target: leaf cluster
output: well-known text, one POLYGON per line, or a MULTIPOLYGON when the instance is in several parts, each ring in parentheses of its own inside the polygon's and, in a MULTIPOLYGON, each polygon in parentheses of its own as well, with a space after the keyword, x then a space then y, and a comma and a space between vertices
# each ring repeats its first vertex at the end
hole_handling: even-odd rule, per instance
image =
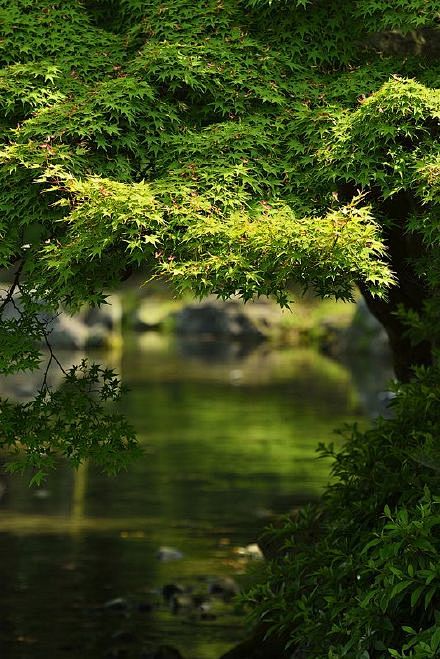
POLYGON ((0 444, 11 455, 6 467, 11 472, 31 469, 33 473, 31 484, 39 484, 45 477, 48 471, 56 466, 60 458, 65 458, 76 468, 84 459, 91 458, 107 472, 112 473, 125 466, 136 454, 136 443, 134 431, 125 418, 111 409, 111 404, 119 400, 121 393, 120 383, 114 371, 85 360, 65 372, 62 384, 55 390, 49 389, 44 382, 39 394, 31 402, 20 403, 4 400, 0 401, 0 444))
POLYGON ((265 625, 268 632, 284 639, 287 647, 294 648, 318 659, 348 657, 414 657, 421 658, 437 656, 440 645, 440 620, 439 616, 440 586, 439 560, 440 548, 440 498, 433 493, 438 491, 439 459, 433 451, 440 426, 439 369, 419 371, 414 381, 397 389, 393 405, 394 417, 387 420, 379 419, 369 431, 362 432, 356 427, 344 430, 346 442, 342 451, 335 453, 333 447, 321 447, 321 453, 334 456, 334 481, 326 490, 322 502, 301 513, 299 519, 287 521, 281 529, 269 531, 266 540, 280 547, 279 553, 268 565, 265 583, 251 591, 247 598, 254 608, 253 616, 265 625))

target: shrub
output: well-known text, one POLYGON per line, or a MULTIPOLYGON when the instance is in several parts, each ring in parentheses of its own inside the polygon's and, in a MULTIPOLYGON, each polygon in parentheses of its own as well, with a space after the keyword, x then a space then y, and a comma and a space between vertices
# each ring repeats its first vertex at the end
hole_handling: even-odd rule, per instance
POLYGON ((365 658, 370 657, 435 657, 440 653, 440 618, 438 610, 440 599, 440 491, 439 483, 440 453, 434 442, 440 428, 440 372, 434 368, 419 369, 415 380, 398 388, 393 404, 394 418, 377 420, 371 429, 361 433, 357 426, 343 430, 346 441, 343 449, 337 454, 332 447, 320 447, 321 454, 334 456, 333 479, 320 503, 303 510, 297 519, 288 519, 281 529, 270 528, 262 542, 276 544, 279 548, 276 557, 268 561, 265 584, 254 587, 247 597, 253 608, 253 619, 267 626, 267 634, 285 638, 286 647, 296 647, 315 659, 347 657, 365 658))

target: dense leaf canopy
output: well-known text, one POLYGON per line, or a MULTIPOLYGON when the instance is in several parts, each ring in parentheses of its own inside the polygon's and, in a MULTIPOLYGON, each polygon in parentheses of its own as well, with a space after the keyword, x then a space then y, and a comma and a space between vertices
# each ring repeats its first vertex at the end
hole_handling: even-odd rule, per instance
POLYGON ((0 101, 3 110, 2 193, 2 266, 21 256, 22 244, 31 244, 25 259, 41 295, 64 301, 98 300, 101 289, 119 278, 129 265, 147 263, 153 273, 165 273, 205 294, 207 289, 225 296, 237 290, 245 297, 273 292, 282 302, 289 277, 316 288, 322 293, 350 297, 351 282, 361 279, 379 293, 393 279, 384 261, 374 200, 360 196, 358 202, 344 205, 336 196, 339 182, 349 180, 362 192, 377 185, 383 198, 409 187, 422 204, 432 192, 423 173, 435 155, 435 139, 428 127, 438 122, 439 93, 404 76, 427 77, 426 67, 414 58, 381 57, 367 46, 370 20, 377 28, 433 26, 436 16, 429 3, 421 3, 419 12, 408 2, 407 13, 389 8, 378 19, 377 3, 314 3, 147 2, 85 3, 71 0, 64 3, 2 2, 3 40, 1 44, 0 101))
POLYGON ((0 330, 5 350, 0 366, 4 372, 37 367, 34 338, 48 339, 36 311, 102 303, 105 291, 140 266, 148 277, 167 276, 181 288, 190 287, 198 294, 241 295, 245 300, 265 293, 288 304, 287 286, 292 280, 320 294, 350 299, 354 282, 379 299, 400 282, 387 231, 397 226, 401 236, 417 236, 417 276, 426 279, 428 261, 431 292, 440 282, 438 217, 440 156, 437 143, 440 105, 437 64, 430 54, 437 46, 438 2, 421 0, 294 1, 276 0, 148 0, 0 0, 0 210, 0 268, 16 275, 0 306, 0 330), (5 313, 20 291, 21 311, 15 319, 5 313), (405 207, 400 216, 390 209, 396 200, 405 207))

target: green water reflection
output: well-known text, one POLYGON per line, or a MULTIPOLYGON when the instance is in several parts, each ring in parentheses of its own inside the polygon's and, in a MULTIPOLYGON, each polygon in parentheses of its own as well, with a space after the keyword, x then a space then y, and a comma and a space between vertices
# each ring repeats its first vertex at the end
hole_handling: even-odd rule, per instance
POLYGON ((2 587, 0 602, 0 656, 8 659, 138 657, 153 644, 169 643, 178 647, 187 659, 214 659, 243 635, 242 618, 229 606, 212 620, 200 620, 199 616, 173 615, 163 603, 150 612, 148 604, 161 602, 160 590, 164 584, 176 582, 206 591, 206 579, 225 574, 242 581, 247 562, 237 552, 237 548, 254 542, 266 519, 273 513, 286 512, 317 495, 328 477, 328 464, 315 458, 316 443, 331 440, 333 428, 361 417, 348 374, 341 366, 311 351, 256 349, 246 355, 234 345, 175 345, 153 334, 142 343, 127 346, 117 364, 130 391, 124 402, 125 412, 136 425, 145 455, 116 479, 106 478, 89 465, 74 474, 62 464, 41 491, 29 491, 25 479, 7 477, 6 491, 0 503, 0 576, 2 587), (181 560, 163 563, 156 558, 159 546, 173 546, 184 554, 181 560), (101 605, 118 596, 127 599, 127 607, 118 612, 101 605))

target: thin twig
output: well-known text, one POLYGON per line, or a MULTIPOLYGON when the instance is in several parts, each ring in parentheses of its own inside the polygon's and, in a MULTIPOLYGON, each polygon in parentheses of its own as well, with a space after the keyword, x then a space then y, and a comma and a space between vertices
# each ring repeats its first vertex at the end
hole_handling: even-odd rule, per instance
MULTIPOLYGON (((41 331, 46 346, 49 352, 49 358, 46 366, 40 391, 48 390, 47 380, 50 367, 53 361, 56 363, 63 374, 67 376, 67 372, 57 357, 49 340, 49 333, 46 326, 61 314, 54 314, 50 320, 45 323, 37 317, 35 319, 41 331)), ((20 284, 20 276, 24 266, 24 259, 23 259, 14 276, 14 280, 5 298, 0 306, 0 316, 8 303, 11 303, 20 315, 23 315, 22 310, 18 307, 13 298, 16 288, 23 294, 20 284)))
POLYGON ((46 391, 48 390, 47 379, 49 370, 52 363, 53 359, 52 355, 50 355, 48 360, 44 374, 44 375, 40 390, 41 392, 46 391))
POLYGON ((22 259, 18 268, 14 276, 13 282, 6 296, 0 306, 0 315, 2 314, 5 308, 9 302, 13 301, 13 296, 17 287, 19 287, 19 282, 22 271, 25 263, 25 259, 22 259))
POLYGON ((67 372, 62 365, 56 356, 50 343, 48 337, 47 333, 44 328, 42 323, 41 325, 43 334, 43 335, 45 342, 50 354, 50 361, 53 360, 55 361, 64 375, 67 375, 67 372))

